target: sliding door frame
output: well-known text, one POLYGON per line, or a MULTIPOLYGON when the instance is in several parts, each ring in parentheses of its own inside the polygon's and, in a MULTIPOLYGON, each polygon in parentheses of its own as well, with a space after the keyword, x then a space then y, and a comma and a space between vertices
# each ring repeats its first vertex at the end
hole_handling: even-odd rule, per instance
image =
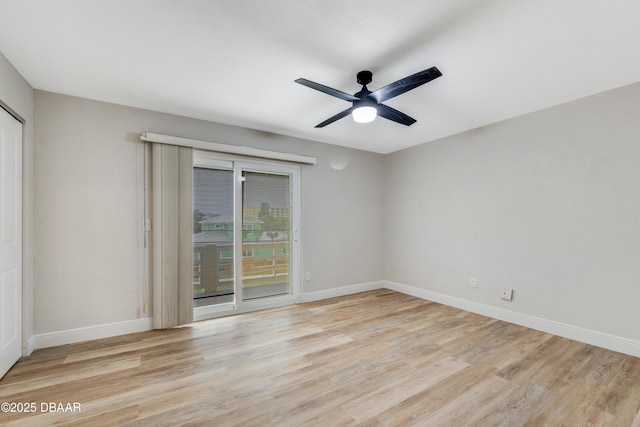
POLYGON ((226 169, 232 168, 234 175, 234 269, 235 274, 234 283, 234 302, 232 303, 200 307, 194 308, 194 321, 202 320, 227 315, 300 303, 301 263, 301 195, 300 166, 282 162, 266 160, 259 160, 219 154, 205 151, 194 150, 194 167, 204 167, 226 169), (242 277, 242 250, 243 212, 242 189, 244 180, 243 171, 250 172, 269 173, 289 176, 291 214, 290 229, 290 255, 289 294, 247 300, 243 300, 242 277))
POLYGON ((242 277, 243 241, 242 243, 243 219, 242 186, 245 184, 243 172, 253 172, 289 176, 290 225, 289 235, 290 249, 289 293, 282 295, 250 300, 245 300, 243 292, 242 280, 236 280, 236 307, 240 308, 245 307, 261 307, 275 301, 280 301, 284 304, 291 304, 299 301, 300 287, 300 246, 299 242, 300 226, 299 214, 300 206, 299 166, 276 164, 271 162, 242 160, 234 163, 235 193, 236 206, 235 219, 235 233, 236 277, 242 277))

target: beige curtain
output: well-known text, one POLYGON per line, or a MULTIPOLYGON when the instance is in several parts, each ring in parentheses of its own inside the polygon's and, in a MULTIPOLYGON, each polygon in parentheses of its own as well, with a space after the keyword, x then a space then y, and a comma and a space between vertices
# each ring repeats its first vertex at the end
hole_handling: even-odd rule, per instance
POLYGON ((153 327, 157 329, 169 328, 193 322, 193 289, 192 280, 193 276, 192 245, 193 227, 192 188, 193 164, 191 148, 155 143, 152 146, 152 209, 153 217, 152 236, 153 240, 152 255, 153 327))

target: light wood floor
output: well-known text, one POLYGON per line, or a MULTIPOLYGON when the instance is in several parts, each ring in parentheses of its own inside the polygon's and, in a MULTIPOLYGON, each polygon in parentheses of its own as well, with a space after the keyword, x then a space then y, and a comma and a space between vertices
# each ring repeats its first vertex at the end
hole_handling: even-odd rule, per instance
POLYGON ((17 364, 0 383, 0 402, 36 402, 70 403, 81 403, 81 413, 52 413, 16 414, 0 413, 0 425, 67 425, 90 426, 114 425, 297 426, 379 426, 414 425, 437 426, 640 426, 640 359, 624 355, 382 289, 351 296, 197 323, 188 327, 164 331, 153 331, 40 350, 17 364))

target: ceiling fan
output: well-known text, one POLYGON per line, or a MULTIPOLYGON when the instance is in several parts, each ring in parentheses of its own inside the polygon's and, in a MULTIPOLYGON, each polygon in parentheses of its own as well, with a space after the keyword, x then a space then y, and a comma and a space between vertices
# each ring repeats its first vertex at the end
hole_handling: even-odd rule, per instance
POLYGON ((377 115, 404 125, 409 126, 417 121, 413 118, 382 103, 388 100, 424 84, 443 75, 436 67, 431 67, 401 79, 372 92, 367 89, 366 85, 372 81, 372 71, 361 71, 357 73, 357 83, 362 85, 362 89, 353 95, 303 78, 296 79, 295 82, 346 101, 352 102, 352 106, 315 126, 317 128, 321 128, 351 114, 355 122, 364 123, 373 121, 377 115))

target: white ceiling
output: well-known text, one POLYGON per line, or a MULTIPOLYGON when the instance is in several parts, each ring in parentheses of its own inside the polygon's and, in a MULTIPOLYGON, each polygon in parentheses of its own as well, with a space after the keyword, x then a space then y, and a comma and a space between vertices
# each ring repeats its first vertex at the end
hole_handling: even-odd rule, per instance
POLYGON ((0 0, 0 50, 34 88, 256 129, 382 153, 387 153, 632 83, 640 81, 640 0, 218 0, 0 0), (370 91, 431 66, 437 66, 444 76, 385 103, 419 120, 409 128, 381 118, 370 124, 356 124, 349 116, 319 130, 313 126, 347 107, 349 103, 294 83, 301 76, 352 94, 359 90, 354 74, 366 68, 374 73, 370 91))

